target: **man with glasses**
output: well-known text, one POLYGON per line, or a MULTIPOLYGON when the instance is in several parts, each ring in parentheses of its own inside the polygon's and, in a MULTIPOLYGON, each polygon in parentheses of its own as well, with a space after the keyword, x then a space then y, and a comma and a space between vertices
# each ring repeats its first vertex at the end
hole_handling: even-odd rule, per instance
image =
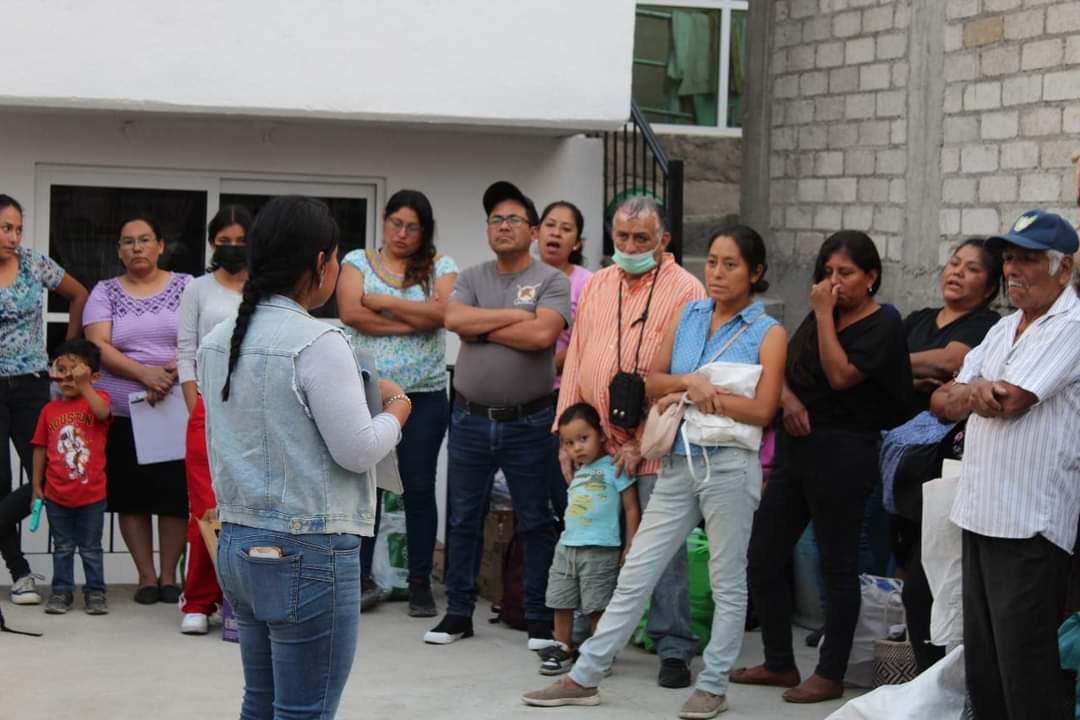
POLYGON ((494 472, 501 467, 506 477, 515 516, 515 530, 524 548, 524 607, 531 650, 550 647, 552 614, 545 604, 547 578, 556 540, 556 519, 550 505, 550 477, 556 471, 557 441, 550 431, 554 421, 554 348, 557 338, 571 320, 569 281, 562 272, 530 257, 530 247, 538 232, 539 219, 533 202, 509 181, 492 183, 483 196, 488 241, 496 259, 461 271, 446 307, 445 326, 462 340, 454 377, 454 404, 448 444, 449 530, 446 578, 448 602, 447 615, 423 638, 430 644, 448 644, 473 635, 472 621, 484 521, 494 472))

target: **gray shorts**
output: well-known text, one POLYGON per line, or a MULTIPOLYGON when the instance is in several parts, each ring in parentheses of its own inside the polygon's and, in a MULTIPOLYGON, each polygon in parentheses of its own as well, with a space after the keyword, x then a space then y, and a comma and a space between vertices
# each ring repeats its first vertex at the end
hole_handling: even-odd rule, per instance
POLYGON ((550 609, 576 609, 588 614, 603 611, 611 599, 617 583, 621 548, 592 546, 570 547, 560 544, 556 547, 549 575, 545 602, 550 609))

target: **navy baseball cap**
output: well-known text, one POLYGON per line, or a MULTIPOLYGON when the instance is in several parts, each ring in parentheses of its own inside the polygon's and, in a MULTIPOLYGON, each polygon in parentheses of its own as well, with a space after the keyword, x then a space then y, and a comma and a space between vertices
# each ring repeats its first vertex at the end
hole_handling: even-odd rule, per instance
POLYGON ((1054 250, 1070 255, 1076 252, 1080 246, 1080 240, 1075 229, 1063 218, 1057 214, 1039 210, 1032 210, 1025 213, 1018 218, 1007 233, 992 237, 987 241, 987 246, 997 248, 1007 243, 1028 249, 1041 251, 1054 250))
POLYGON ((486 214, 490 215, 495 206, 506 200, 512 200, 518 202, 525 208, 530 227, 539 225, 539 217, 534 203, 515 185, 507 181, 497 181, 488 187, 483 196, 483 206, 486 214))

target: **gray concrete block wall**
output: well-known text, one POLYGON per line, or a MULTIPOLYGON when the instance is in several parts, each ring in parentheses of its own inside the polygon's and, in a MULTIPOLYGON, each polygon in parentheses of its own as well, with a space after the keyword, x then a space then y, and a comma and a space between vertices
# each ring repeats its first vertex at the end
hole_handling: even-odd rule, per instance
MULTIPOLYGON (((768 35, 762 103, 768 104, 769 126, 747 136, 747 155, 766 149, 768 181, 743 187, 744 216, 768 229, 772 287, 792 311, 785 313, 789 325, 800 320, 806 309, 813 258, 826 236, 842 228, 866 231, 876 242, 882 257, 898 267, 904 259, 908 233, 909 133, 909 97, 912 0, 774 0, 766 10, 759 6, 750 32, 766 27, 768 35)), ((895 269, 886 276, 886 297, 895 292, 900 275, 895 269)))
POLYGON ((939 258, 943 260, 959 240, 969 236, 997 233, 1026 209, 1040 207, 1073 217, 1077 200, 1070 155, 1080 144, 1080 3, 1075 0, 947 0, 944 33, 944 142, 941 154, 942 200, 939 218, 939 258))
POLYGON ((907 311, 940 302, 936 279, 952 248, 964 238, 1000 232, 1025 209, 1041 207, 1074 217, 1076 200, 1070 157, 1080 145, 1080 2, 1074 0, 810 0, 777 0, 751 4, 751 78, 750 117, 744 139, 743 218, 768 230, 772 286, 788 305, 788 325, 805 314, 813 255, 826 235, 840 228, 864 230, 873 237, 887 264, 881 298, 907 311))

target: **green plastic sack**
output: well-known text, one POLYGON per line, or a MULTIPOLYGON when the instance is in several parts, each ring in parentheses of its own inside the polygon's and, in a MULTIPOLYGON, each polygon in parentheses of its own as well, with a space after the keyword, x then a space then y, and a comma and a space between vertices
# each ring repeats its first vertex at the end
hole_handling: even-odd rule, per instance
MULTIPOLYGON (((714 606, 709 574, 709 553, 707 537, 702 529, 698 528, 691 533, 687 540, 689 568, 690 595, 689 599, 692 629, 698 640, 698 653, 703 652, 710 639, 714 606)), ((648 606, 632 638, 633 643, 652 653, 656 652, 655 642, 646 633, 649 610, 648 606)))

